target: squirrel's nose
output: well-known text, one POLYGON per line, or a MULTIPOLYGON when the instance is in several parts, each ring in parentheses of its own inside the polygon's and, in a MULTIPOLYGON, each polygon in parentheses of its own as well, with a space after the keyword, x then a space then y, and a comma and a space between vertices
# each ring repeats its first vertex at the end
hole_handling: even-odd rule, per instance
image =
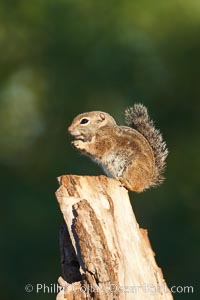
POLYGON ((70 125, 67 129, 68 133, 71 133, 72 131, 72 127, 70 125))

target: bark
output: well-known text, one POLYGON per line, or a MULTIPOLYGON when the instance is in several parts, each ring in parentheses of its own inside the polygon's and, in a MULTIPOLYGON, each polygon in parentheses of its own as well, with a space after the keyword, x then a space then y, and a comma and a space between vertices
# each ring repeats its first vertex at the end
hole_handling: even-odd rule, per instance
POLYGON ((62 274, 63 278, 59 277, 59 284, 63 288, 57 296, 57 300, 72 299, 80 299, 125 300, 134 299, 139 300, 143 299, 168 300, 173 298, 166 284, 161 270, 157 265, 151 247, 146 230, 140 228, 135 218, 130 202, 127 190, 121 186, 120 181, 102 176, 83 176, 67 175, 59 178, 60 186, 56 193, 56 196, 64 219, 64 223, 61 230, 60 239, 62 274))

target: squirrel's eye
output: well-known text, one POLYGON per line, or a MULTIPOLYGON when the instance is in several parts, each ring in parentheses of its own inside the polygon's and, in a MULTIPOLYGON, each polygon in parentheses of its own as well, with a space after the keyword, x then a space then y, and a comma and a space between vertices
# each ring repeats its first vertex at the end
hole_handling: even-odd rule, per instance
POLYGON ((83 118, 80 122, 80 124, 85 124, 89 122, 89 120, 85 118, 83 118))

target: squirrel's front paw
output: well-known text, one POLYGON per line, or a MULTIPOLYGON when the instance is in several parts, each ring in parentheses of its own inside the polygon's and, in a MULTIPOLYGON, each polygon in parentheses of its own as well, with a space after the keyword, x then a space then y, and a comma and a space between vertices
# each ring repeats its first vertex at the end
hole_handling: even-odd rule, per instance
POLYGON ((84 143, 82 140, 74 140, 76 141, 72 141, 71 143, 73 147, 81 151, 85 150, 84 143))

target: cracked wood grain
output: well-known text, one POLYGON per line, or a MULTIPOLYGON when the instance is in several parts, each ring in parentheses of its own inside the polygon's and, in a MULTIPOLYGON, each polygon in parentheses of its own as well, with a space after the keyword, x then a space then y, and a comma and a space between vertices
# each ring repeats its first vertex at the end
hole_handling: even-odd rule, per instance
POLYGON ((155 259, 155 255, 151 248, 146 229, 140 229, 134 215, 126 189, 122 187, 119 181, 103 176, 86 176, 66 175, 59 178, 59 182, 60 186, 56 193, 57 198, 65 223, 62 228, 60 237, 61 243, 61 251, 62 277, 59 278, 59 283, 63 289, 57 296, 57 300, 72 299, 86 299, 119 300, 140 299, 171 300, 172 296, 166 284, 161 270, 157 265, 155 259))

